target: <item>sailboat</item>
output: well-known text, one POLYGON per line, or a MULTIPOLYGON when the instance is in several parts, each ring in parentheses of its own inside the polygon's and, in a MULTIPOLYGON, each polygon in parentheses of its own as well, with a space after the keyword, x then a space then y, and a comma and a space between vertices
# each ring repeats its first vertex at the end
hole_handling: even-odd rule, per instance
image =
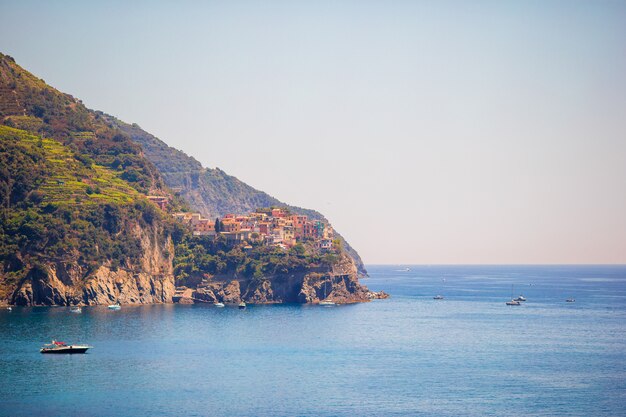
MULTIPOLYGON (((445 297, 439 294, 433 297, 434 300, 443 300, 444 298, 445 297)), ((445 282, 445 278, 443 278, 442 281, 442 283, 445 282)), ((443 284, 442 285, 443 287, 443 284)))
POLYGON ((327 286, 327 282, 325 282, 325 293, 324 300, 321 301, 320 300, 319 305, 326 306, 334 306, 335 304, 332 300, 328 300, 327 286))
POLYGON ((506 304, 506 305, 513 306, 520 306, 521 304, 521 302, 516 299, 513 298, 513 284, 511 287, 511 301, 507 301, 506 304))

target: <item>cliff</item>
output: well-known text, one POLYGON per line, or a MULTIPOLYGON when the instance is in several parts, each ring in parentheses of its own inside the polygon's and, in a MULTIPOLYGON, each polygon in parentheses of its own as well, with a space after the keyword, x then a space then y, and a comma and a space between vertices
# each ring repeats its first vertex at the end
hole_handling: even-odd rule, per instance
POLYGON ((11 304, 22 305, 73 305, 82 304, 86 305, 111 304, 117 301, 124 304, 147 303, 162 303, 171 302, 175 287, 172 266, 173 246, 171 240, 162 241, 154 227, 144 228, 136 224, 130 234, 140 242, 142 255, 122 267, 113 267, 109 261, 93 270, 78 263, 80 255, 76 252, 70 256, 71 262, 66 258, 62 260, 48 260, 29 267, 26 277, 9 290, 8 300, 11 304))
POLYGON ((318 303, 323 300, 327 299, 340 304, 363 302, 378 298, 386 298, 387 294, 372 292, 358 282, 357 269, 352 259, 345 254, 338 263, 329 268, 320 267, 287 273, 269 275, 258 278, 244 278, 235 273, 223 274, 205 277, 195 289, 179 288, 174 298, 174 302, 238 303, 242 301, 252 304, 295 303, 318 303))
POLYGON ((163 213, 113 171, 86 160, 83 155, 54 140, 0 125, 0 200, 2 204, 0 215, 0 303, 32 305, 107 304, 115 300, 129 303, 170 302, 174 287, 173 265, 174 245, 171 235, 176 226, 170 216, 163 213))

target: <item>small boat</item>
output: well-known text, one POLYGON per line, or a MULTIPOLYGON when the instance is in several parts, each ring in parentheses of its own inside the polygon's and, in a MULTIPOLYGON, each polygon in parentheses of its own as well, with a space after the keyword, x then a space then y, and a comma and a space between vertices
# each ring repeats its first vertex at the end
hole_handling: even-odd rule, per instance
POLYGON ((432 298, 435 300, 442 300, 445 298, 441 295, 437 295, 432 298))
POLYGON ((513 284, 511 287, 511 301, 506 302, 506 305, 513 306, 520 306, 521 304, 519 299, 513 298, 513 284))
POLYGON ((218 302, 214 304, 215 307, 222 308, 226 306, 223 303, 219 302, 218 302))
POLYGON ((121 308, 121 306, 119 302, 117 302, 114 304, 108 305, 108 309, 113 310, 120 310, 121 308))
POLYGON ((50 344, 44 345, 40 350, 41 353, 70 354, 77 353, 85 353, 92 346, 84 345, 67 345, 66 343, 53 340, 50 344))
POLYGON ((79 306, 74 306, 70 308, 70 312, 73 313, 82 313, 82 308, 79 306))
POLYGON ((330 300, 324 300, 319 302, 319 305, 324 306, 332 306, 336 305, 336 303, 330 300))
POLYGON ((246 303, 243 301, 241 301, 238 306, 239 309, 246 309, 246 303))
POLYGON ((10 307, 7 307, 8 312, 9 311, 12 311, 12 307, 8 306, 10 307))
POLYGON ((571 303, 575 302, 575 299, 573 298, 569 298, 565 300, 567 301, 565 302, 571 303))
POLYGON ((527 300, 523 295, 521 295, 514 299, 514 301, 516 301, 523 302, 527 300))

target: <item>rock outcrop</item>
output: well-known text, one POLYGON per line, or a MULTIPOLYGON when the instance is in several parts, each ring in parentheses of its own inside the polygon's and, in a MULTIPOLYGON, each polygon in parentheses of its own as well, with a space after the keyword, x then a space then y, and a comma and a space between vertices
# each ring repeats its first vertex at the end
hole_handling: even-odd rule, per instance
POLYGON ((282 274, 259 278, 246 278, 238 277, 234 274, 227 274, 205 278, 185 301, 189 301, 213 303, 219 302, 228 303, 238 303, 242 301, 252 304, 297 303, 317 303, 326 299, 342 304, 360 302, 366 302, 376 298, 386 298, 384 295, 372 292, 358 282, 357 269, 352 258, 344 254, 339 262, 331 268, 311 268, 305 271, 288 274, 282 274))
POLYGON ((143 255, 136 264, 115 268, 105 263, 92 271, 76 262, 63 262, 59 261, 40 264, 31 268, 26 277, 13 292, 9 300, 11 304, 22 305, 73 305, 82 304, 87 305, 110 304, 116 301, 124 304, 145 303, 170 303, 175 290, 172 265, 173 247, 170 237, 163 239, 155 228, 143 228, 136 226, 132 232, 141 244, 143 255))

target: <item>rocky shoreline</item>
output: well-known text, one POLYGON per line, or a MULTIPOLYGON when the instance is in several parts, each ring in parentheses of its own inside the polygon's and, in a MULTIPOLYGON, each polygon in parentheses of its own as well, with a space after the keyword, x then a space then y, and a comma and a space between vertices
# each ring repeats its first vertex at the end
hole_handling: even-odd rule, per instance
MULTIPOLYGON (((304 271, 259 278, 238 277, 236 273, 201 278, 190 284, 175 287, 175 279, 171 265, 171 258, 163 255, 165 249, 155 246, 156 239, 151 239, 144 235, 142 240, 144 252, 140 268, 134 270, 101 266, 90 274, 74 263, 53 262, 32 270, 10 296, 0 301, 2 305, 44 306, 95 305, 106 305, 116 302, 123 304, 194 303, 215 303, 236 304, 243 301, 249 304, 274 304, 287 303, 316 304, 324 300, 330 300, 338 304, 356 303, 388 298, 388 294, 383 291, 373 292, 359 282, 357 268, 350 256, 345 256, 331 268, 310 268, 304 271)), ((138 236, 142 235, 143 230, 137 229, 138 236)))

